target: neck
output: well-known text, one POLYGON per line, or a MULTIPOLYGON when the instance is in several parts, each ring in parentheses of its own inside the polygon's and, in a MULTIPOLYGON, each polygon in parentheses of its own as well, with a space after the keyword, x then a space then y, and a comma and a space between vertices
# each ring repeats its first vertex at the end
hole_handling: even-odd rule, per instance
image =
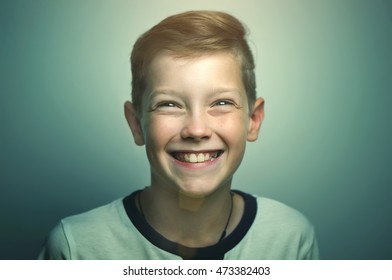
POLYGON ((227 233, 229 233, 233 227, 231 219, 237 217, 236 213, 238 209, 233 201, 230 191, 230 188, 223 188, 207 196, 199 197, 192 197, 188 195, 158 187, 151 186, 147 188, 141 193, 140 200, 141 208, 147 221, 155 230, 168 239, 174 242, 190 247, 203 247, 215 244, 219 241, 223 232, 227 227, 227 233), (235 212, 233 216, 231 212, 235 212))

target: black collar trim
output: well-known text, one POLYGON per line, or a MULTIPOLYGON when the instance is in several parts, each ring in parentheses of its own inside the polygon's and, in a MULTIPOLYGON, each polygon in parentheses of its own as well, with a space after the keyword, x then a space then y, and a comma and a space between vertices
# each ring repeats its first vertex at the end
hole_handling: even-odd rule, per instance
POLYGON ((257 212, 257 203, 256 198, 246 193, 236 190, 232 191, 242 196, 245 202, 244 212, 240 222, 231 234, 218 243, 210 246, 199 248, 190 248, 171 241, 167 239, 152 228, 147 222, 144 217, 139 211, 136 205, 136 196, 142 190, 138 190, 123 199, 123 204, 128 217, 141 234, 154 245, 163 250, 181 257, 185 259, 214 260, 223 259, 226 252, 230 251, 233 248, 243 239, 253 223, 257 212))

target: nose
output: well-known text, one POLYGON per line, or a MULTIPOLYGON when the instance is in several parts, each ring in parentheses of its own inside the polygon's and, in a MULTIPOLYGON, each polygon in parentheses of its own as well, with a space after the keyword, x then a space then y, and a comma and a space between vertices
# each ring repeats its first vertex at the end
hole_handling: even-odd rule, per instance
POLYGON ((183 127, 181 131, 181 136, 183 139, 196 141, 199 142, 210 138, 212 134, 212 131, 210 125, 206 116, 199 112, 195 113, 191 113, 187 114, 183 127))

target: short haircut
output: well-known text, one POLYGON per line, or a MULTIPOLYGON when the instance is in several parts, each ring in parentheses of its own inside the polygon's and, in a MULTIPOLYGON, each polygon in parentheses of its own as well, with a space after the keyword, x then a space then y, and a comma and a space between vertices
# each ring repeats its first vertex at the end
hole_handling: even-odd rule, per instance
POLYGON ((141 117, 142 97, 146 90, 147 86, 147 77, 150 65, 153 59, 160 53, 164 51, 178 58, 190 58, 222 52, 230 53, 237 58, 241 66, 243 83, 246 91, 250 112, 256 98, 256 86, 254 70, 255 67, 252 53, 246 39, 247 32, 243 24, 236 18, 226 13, 214 11, 190 11, 168 17, 140 36, 134 45, 131 56, 132 84, 132 101, 135 107, 137 114, 141 117))

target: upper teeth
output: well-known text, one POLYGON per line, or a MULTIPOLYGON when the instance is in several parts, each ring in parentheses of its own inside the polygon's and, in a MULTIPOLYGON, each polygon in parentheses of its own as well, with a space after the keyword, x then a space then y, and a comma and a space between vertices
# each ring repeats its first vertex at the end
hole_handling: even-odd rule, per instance
POLYGON ((209 159, 210 157, 208 153, 205 154, 201 153, 197 154, 193 153, 189 154, 185 154, 184 156, 184 160, 187 162, 195 163, 196 162, 203 162, 209 159))
POLYGON ((187 162, 195 163, 206 162, 204 161, 214 160, 217 156, 218 153, 216 152, 212 153, 177 153, 175 157, 179 160, 187 162))

